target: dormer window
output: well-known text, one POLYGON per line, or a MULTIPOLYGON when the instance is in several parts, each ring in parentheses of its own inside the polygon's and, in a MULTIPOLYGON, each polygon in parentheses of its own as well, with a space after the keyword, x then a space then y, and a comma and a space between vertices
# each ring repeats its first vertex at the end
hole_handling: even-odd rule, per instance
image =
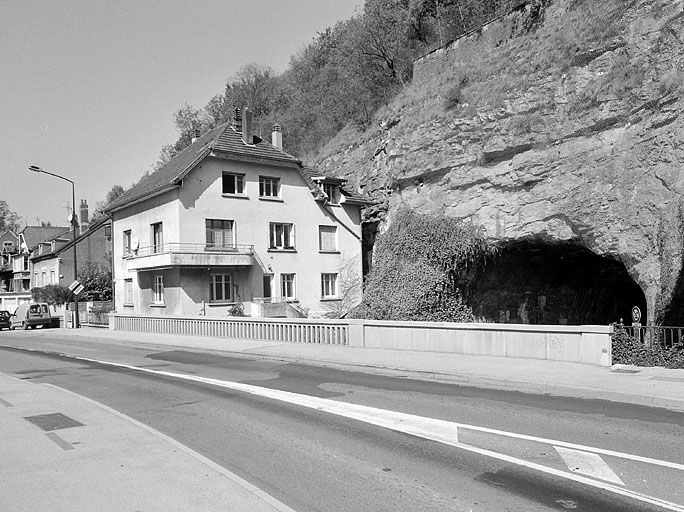
POLYGON ((339 204, 340 198, 340 190, 338 185, 327 183, 323 183, 323 191, 326 195, 330 204, 339 204))

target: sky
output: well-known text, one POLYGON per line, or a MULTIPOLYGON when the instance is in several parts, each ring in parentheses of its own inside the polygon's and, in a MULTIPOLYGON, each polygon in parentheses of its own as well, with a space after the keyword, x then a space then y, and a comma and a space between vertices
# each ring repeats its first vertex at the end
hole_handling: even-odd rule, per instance
POLYGON ((77 206, 85 198, 92 212, 115 184, 127 188, 138 180, 158 159, 161 147, 176 141, 178 135, 172 115, 187 103, 196 108, 204 107, 213 96, 223 92, 226 82, 244 65, 251 62, 267 65, 280 74, 287 69, 291 56, 311 42, 319 32, 341 20, 348 19, 362 8, 362 0, 0 0, 0 198, 30 226, 49 221, 53 225, 68 225, 68 207, 72 193, 71 184, 59 178, 29 171, 27 166, 34 165, 74 181, 77 206))

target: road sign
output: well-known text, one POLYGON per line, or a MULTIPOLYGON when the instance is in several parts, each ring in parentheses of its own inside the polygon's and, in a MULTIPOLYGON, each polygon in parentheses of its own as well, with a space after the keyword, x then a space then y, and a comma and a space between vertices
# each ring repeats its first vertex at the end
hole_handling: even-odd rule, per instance
POLYGON ((84 291, 84 286, 77 280, 75 280, 68 288, 77 296, 84 291))
POLYGON ((639 307, 635 306, 634 306, 631 311, 632 319, 633 323, 639 323, 641 319, 641 312, 639 307))

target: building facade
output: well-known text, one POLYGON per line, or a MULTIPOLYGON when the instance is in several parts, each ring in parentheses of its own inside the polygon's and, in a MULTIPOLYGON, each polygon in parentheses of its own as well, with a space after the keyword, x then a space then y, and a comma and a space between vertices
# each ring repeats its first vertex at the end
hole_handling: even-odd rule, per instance
MULTIPOLYGON (((217 127, 200 138, 160 169, 144 179, 108 207, 113 223, 113 263, 117 312, 151 315, 196 316, 220 316, 243 313, 248 316, 322 316, 337 311, 351 300, 352 289, 361 285, 361 209, 366 201, 345 189, 345 181, 317 175, 279 147, 279 130, 274 133, 274 145, 244 134, 239 117, 236 123, 217 127)), ((246 118, 244 133, 252 131, 246 118)))

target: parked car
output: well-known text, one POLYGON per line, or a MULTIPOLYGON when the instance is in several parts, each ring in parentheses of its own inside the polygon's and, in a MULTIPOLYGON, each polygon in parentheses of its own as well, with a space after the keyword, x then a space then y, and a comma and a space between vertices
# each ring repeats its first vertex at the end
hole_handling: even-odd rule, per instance
POLYGON ((40 325, 46 328, 55 326, 59 327, 59 317, 51 317, 49 306, 47 303, 25 303, 18 306, 14 314, 10 318, 10 329, 13 330, 18 327, 20 327, 25 330, 30 328, 33 329, 40 325))
POLYGON ((10 319, 11 315, 8 311, 4 310, 0 310, 0 330, 4 329, 5 328, 10 329, 10 319))

